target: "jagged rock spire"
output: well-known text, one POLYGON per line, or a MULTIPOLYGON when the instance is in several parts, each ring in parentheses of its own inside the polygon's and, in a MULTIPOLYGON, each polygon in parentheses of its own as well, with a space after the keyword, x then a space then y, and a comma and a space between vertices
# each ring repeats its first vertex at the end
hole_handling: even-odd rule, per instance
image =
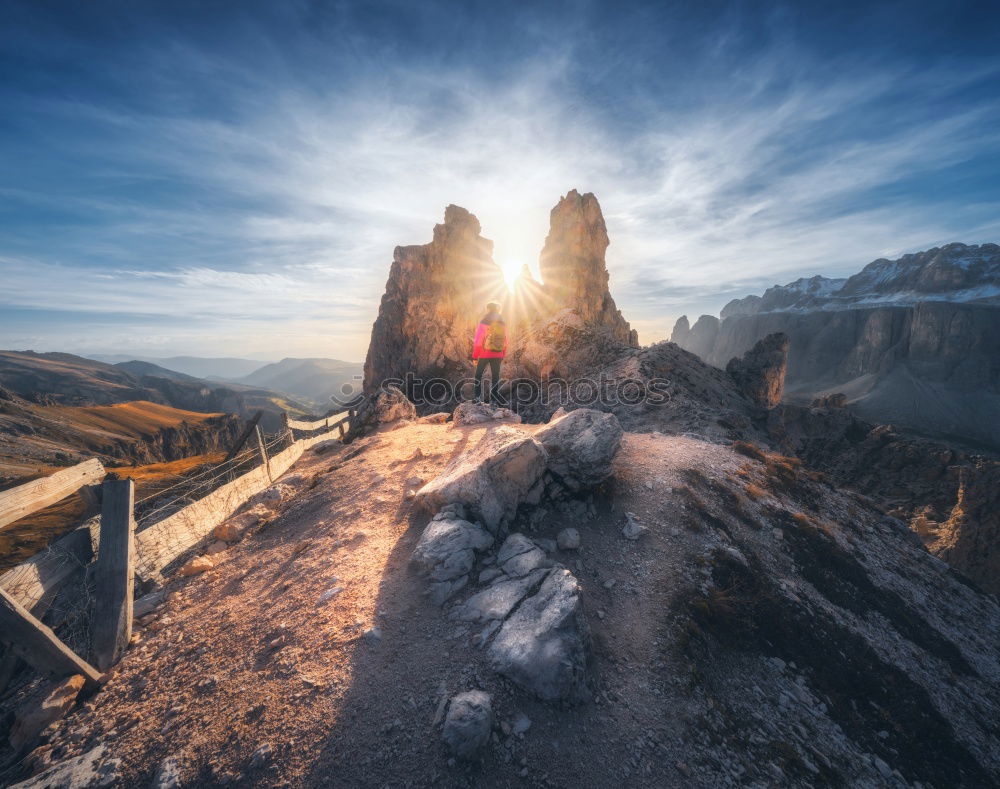
POLYGON ((609 278, 604 255, 610 242, 600 206, 593 192, 580 195, 574 188, 550 212, 550 230, 541 253, 539 265, 545 288, 552 300, 556 310, 571 309, 588 325, 607 328, 616 339, 637 346, 637 338, 617 308, 608 288, 609 278))

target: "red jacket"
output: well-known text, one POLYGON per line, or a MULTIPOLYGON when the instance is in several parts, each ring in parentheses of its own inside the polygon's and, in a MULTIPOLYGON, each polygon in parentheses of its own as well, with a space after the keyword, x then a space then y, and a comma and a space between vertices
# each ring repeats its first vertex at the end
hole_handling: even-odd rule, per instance
POLYGON ((475 337, 473 355, 473 360, 495 358, 504 358, 507 350, 507 338, 505 332, 504 339, 504 347, 502 351, 494 351, 488 350, 484 347, 485 339, 491 323, 498 320, 502 322, 502 317, 495 313, 490 313, 485 316, 478 325, 475 337))

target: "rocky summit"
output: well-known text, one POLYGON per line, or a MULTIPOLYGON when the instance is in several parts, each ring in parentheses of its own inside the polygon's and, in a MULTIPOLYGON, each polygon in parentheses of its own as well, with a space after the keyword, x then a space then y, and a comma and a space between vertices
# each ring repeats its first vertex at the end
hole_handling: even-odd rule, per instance
MULTIPOLYGON (((365 365, 364 390, 369 393, 390 379, 405 380, 408 374, 424 381, 439 377, 454 383, 472 374, 471 357, 475 328, 489 301, 501 303, 510 333, 508 379, 523 374, 536 379, 576 375, 591 360, 596 344, 637 347, 637 336, 624 319, 610 294, 605 255, 609 240, 597 197, 572 190, 551 211, 550 228, 539 262, 545 284, 537 283, 526 270, 510 291, 505 284, 501 269, 492 259, 492 242, 482 236, 479 221, 469 211, 454 205, 446 207, 444 224, 436 225, 430 244, 396 248, 385 291, 373 329, 365 365)), ((416 396, 412 384, 406 394, 416 396)))

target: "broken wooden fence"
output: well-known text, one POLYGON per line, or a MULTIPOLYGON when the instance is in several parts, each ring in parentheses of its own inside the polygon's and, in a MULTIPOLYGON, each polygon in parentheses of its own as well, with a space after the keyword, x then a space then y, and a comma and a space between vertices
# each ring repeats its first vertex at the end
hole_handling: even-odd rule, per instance
POLYGON ((120 659, 130 639, 133 616, 133 598, 136 582, 147 585, 162 582, 161 571, 207 538, 213 529, 233 514, 248 499, 266 489, 313 445, 329 439, 334 428, 343 439, 345 427, 355 415, 354 410, 312 422, 284 419, 284 431, 266 440, 253 418, 229 456, 205 484, 215 483, 225 474, 230 479, 193 502, 136 531, 134 484, 131 479, 106 478, 101 461, 93 459, 0 493, 0 528, 78 492, 94 500, 94 491, 100 486, 101 512, 25 562, 0 575, 0 640, 9 646, 0 663, 0 692, 13 671, 13 662, 18 656, 40 672, 56 675, 81 673, 88 683, 96 683, 104 672, 120 659), (91 643, 92 665, 77 654, 41 621, 59 588, 97 556, 94 566, 95 599, 91 643), (255 433, 260 465, 233 479, 233 467, 243 443, 255 433), (316 434, 295 440, 293 431, 308 431, 316 434))

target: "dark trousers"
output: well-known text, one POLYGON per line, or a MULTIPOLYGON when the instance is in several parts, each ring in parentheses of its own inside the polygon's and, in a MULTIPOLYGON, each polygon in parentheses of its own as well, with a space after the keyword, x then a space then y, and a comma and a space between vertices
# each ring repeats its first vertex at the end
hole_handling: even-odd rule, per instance
POLYGON ((501 358, 479 358, 477 362, 475 373, 475 383, 474 394, 476 401, 481 398, 482 380, 487 365, 489 366, 491 375, 491 385, 489 397, 491 403, 499 403, 499 391, 501 358))

